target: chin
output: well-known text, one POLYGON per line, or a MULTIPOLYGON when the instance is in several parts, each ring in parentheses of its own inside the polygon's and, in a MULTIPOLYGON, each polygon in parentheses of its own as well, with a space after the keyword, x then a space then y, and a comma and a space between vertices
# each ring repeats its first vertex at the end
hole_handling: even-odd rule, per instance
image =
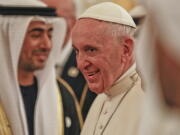
POLYGON ((34 66, 35 71, 36 70, 40 70, 44 68, 45 67, 44 63, 43 65, 38 65, 34 66))
POLYGON ((38 69, 43 69, 45 67, 46 63, 47 62, 40 62, 33 65, 38 69))
POLYGON ((96 87, 90 87, 89 85, 89 89, 93 92, 97 94, 100 94, 104 92, 104 90, 96 87))

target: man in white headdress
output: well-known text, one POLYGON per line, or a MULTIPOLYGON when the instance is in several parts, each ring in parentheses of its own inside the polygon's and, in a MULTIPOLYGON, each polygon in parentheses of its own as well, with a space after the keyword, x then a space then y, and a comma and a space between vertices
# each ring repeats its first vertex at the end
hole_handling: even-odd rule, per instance
POLYGON ((144 93, 141 87, 141 82, 135 69, 135 63, 133 55, 134 45, 134 40, 133 35, 135 31, 136 26, 131 16, 127 12, 127 11, 118 5, 111 2, 105 2, 93 6, 89 8, 80 16, 75 25, 72 31, 72 36, 73 46, 76 51, 77 66, 83 74, 88 84, 88 87, 94 92, 98 94, 89 112, 81 133, 83 135, 137 135, 137 133, 141 116, 141 106, 143 102, 144 93))
POLYGON ((160 0, 153 0, 149 1, 142 1, 142 3, 145 7, 147 11, 147 19, 145 20, 145 24, 140 36, 139 42, 136 51, 138 67, 142 77, 144 87, 147 93, 146 94, 145 103, 143 111, 144 116, 140 130, 140 135, 179 135, 180 119, 180 52, 179 54, 180 46, 179 30, 180 24, 180 15, 179 6, 180 2, 175 0, 168 1, 160 0))
POLYGON ((54 68, 56 55, 59 49, 59 44, 63 43, 65 28, 65 20, 55 17, 55 10, 51 8, 47 8, 44 3, 34 0, 16 0, 12 1, 2 0, 0 2, 0 59, 1 63, 0 70, 0 102, 1 106, 0 113, 0 134, 3 135, 53 135, 59 135, 63 134, 63 129, 62 104, 61 99, 56 82, 54 68))

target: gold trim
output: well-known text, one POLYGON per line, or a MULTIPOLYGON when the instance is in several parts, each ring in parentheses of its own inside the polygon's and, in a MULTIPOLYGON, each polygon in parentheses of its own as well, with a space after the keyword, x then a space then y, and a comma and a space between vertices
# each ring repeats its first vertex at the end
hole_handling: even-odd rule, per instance
POLYGON ((82 94, 80 100, 80 104, 81 110, 82 110, 85 100, 87 94, 88 88, 87 84, 86 84, 83 89, 82 94))
POLYGON ((62 100, 62 96, 59 89, 61 88, 58 87, 58 83, 57 85, 57 89, 58 101, 57 105, 58 103, 57 109, 58 107, 58 119, 60 123, 59 127, 60 127, 61 130, 59 130, 63 132, 60 133, 59 131, 59 135, 64 135, 64 121, 63 117, 64 119, 63 107, 62 100))
POLYGON ((63 84, 67 89, 72 96, 75 102, 75 104, 78 116, 80 123, 80 128, 82 129, 83 124, 83 120, 80 106, 77 99, 75 94, 72 88, 66 81, 59 77, 56 79, 63 84))
POLYGON ((0 102, 0 135, 12 135, 12 132, 9 122, 5 113, 2 105, 1 104, 0 102))

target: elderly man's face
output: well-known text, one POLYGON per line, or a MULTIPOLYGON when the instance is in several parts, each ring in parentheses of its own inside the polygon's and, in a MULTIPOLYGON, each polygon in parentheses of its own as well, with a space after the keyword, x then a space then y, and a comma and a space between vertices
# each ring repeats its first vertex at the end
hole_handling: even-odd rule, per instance
POLYGON ((81 19, 79 20, 78 20, 72 32, 73 47, 74 47, 76 51, 76 55, 77 63, 78 67, 83 74, 85 78, 87 81, 89 88, 93 91, 97 93, 101 93, 110 88, 122 73, 122 68, 123 64, 122 59, 123 51, 123 46, 120 45, 117 41, 117 39, 113 38, 106 30, 108 24, 104 22, 100 21, 102 22, 92 19, 81 19))
POLYGON ((51 37, 52 33, 52 25, 50 24, 45 24, 44 22, 38 21, 34 21, 30 23, 27 29, 27 30, 24 41, 20 56, 19 61, 19 69, 22 70, 31 72, 36 70, 41 69, 44 67, 52 47, 51 37))

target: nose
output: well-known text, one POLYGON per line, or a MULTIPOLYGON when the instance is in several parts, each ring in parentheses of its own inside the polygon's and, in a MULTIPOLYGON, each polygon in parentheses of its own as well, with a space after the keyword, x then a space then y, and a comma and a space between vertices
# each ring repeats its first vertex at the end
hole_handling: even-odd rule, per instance
POLYGON ((88 70, 91 65, 92 64, 88 61, 88 57, 84 55, 79 55, 79 53, 76 57, 77 64, 77 68, 81 70, 81 71, 84 70, 88 70))
POLYGON ((49 50, 51 50, 52 46, 52 41, 48 34, 44 33, 46 34, 43 34, 42 42, 41 47, 42 48, 49 50))

